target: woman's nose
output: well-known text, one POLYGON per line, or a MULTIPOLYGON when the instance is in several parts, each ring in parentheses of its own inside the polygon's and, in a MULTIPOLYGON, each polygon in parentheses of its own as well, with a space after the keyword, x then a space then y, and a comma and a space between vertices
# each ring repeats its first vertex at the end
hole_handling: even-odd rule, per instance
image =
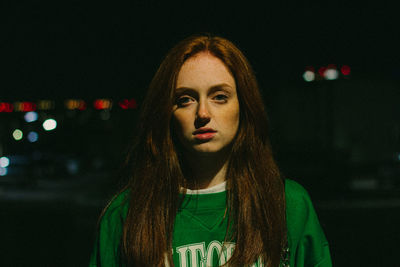
POLYGON ((210 117, 210 115, 207 104, 205 101, 203 101, 199 102, 199 103, 197 111, 197 114, 196 114, 198 118, 203 118, 201 119, 208 118, 210 117))
POLYGON ((209 108, 206 102, 202 101, 203 102, 199 102, 196 115, 196 122, 199 124, 203 124, 199 126, 202 127, 202 125, 207 124, 210 120, 210 115, 209 108))

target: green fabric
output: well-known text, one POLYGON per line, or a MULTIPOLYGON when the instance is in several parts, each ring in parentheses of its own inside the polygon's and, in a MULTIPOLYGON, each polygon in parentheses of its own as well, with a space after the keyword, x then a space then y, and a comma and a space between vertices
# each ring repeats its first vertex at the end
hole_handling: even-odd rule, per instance
POLYGON ((326 267, 332 266, 328 243, 318 220, 317 215, 308 194, 304 188, 296 182, 287 179, 285 187, 286 199, 286 208, 289 246, 290 254, 290 266, 301 267, 311 266, 326 267))
MULTIPOLYGON (((227 226, 227 219, 224 220, 226 205, 226 192, 192 195, 186 195, 182 205, 178 212, 174 226, 173 241, 173 255, 174 265, 183 267, 202 266, 217 266, 226 262, 232 254, 234 249, 234 243, 223 244, 227 226), (193 262, 198 263, 193 266, 193 262)), ((309 196, 303 187, 291 180, 286 180, 285 190, 286 194, 288 236, 290 256, 290 267, 297 267, 310 266, 327 267, 332 266, 328 245, 309 196)), ((116 197, 111 203, 101 220, 95 246, 90 262, 90 266, 121 266, 118 259, 119 242, 121 237, 123 224, 128 208, 128 203, 126 199, 129 193, 125 192, 116 197)), ((262 265, 258 262, 251 265, 255 267, 262 265)))

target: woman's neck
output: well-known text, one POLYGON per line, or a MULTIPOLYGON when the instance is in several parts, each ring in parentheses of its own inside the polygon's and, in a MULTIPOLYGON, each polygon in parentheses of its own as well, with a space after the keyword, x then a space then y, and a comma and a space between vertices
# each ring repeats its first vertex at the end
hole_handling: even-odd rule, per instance
POLYGON ((228 162, 228 157, 220 155, 213 155, 205 154, 207 155, 185 156, 184 162, 189 168, 184 172, 187 182, 187 187, 194 190, 199 189, 203 189, 211 187, 221 183, 226 180, 226 174, 228 162))

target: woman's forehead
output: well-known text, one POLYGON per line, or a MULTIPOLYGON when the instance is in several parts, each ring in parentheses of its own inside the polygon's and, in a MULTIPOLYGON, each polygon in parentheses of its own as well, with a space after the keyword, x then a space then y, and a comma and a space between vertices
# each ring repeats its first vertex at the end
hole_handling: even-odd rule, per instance
POLYGON ((180 87, 188 88, 207 87, 211 87, 220 84, 226 84, 231 87, 235 88, 235 80, 227 66, 218 58, 209 53, 199 53, 185 61, 180 70, 177 77, 176 88, 182 88, 180 87))

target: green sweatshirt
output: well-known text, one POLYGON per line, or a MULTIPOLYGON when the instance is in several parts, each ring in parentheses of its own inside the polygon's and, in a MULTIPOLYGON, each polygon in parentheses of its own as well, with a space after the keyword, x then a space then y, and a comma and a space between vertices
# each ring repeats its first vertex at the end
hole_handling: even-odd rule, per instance
MULTIPOLYGON (((231 256, 235 247, 234 243, 223 244, 228 220, 223 220, 226 207, 226 191, 222 189, 211 193, 201 190, 195 194, 188 193, 185 198, 179 210, 175 221, 173 237, 173 259, 175 267, 216 266, 224 264, 231 256)), ((287 209, 287 217, 288 237, 290 256, 290 267, 296 267, 309 266, 328 267, 332 266, 328 244, 308 194, 302 186, 291 180, 286 180, 285 188, 287 209)), ((94 249, 90 262, 90 266, 122 266, 119 261, 118 252, 123 225, 128 209, 127 193, 125 192, 116 197, 112 202, 101 219, 94 249)), ((261 267, 260 262, 256 262, 251 267, 261 267)))

